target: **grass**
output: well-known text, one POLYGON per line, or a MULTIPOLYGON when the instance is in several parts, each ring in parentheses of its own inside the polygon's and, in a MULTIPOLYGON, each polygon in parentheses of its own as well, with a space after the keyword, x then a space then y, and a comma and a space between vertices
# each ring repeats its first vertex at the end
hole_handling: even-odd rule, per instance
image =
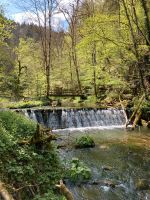
POLYGON ((0 107, 3 108, 17 109, 18 108, 28 108, 37 107, 46 106, 50 103, 48 101, 44 99, 42 100, 28 100, 24 101, 24 100, 13 102, 8 100, 9 99, 0 98, 0 107))

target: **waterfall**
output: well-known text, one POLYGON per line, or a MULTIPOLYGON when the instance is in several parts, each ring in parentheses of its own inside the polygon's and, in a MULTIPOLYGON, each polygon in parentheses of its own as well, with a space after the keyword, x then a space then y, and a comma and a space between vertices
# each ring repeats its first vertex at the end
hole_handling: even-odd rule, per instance
POLYGON ((21 110, 22 113, 33 120, 38 122, 50 128, 55 129, 77 128, 86 127, 106 127, 110 128, 114 126, 122 126, 124 125, 126 120, 124 115, 124 111, 119 109, 90 109, 86 108, 88 109, 55 109, 57 110, 47 109, 43 110, 43 109, 36 110, 28 109, 21 110))

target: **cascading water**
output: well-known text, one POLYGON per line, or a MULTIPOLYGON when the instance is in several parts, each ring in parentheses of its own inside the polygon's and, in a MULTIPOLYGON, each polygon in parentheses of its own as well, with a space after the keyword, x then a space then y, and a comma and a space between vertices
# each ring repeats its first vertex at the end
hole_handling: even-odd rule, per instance
POLYGON ((126 118, 125 120, 124 112, 123 110, 115 109, 103 109, 105 110, 99 109, 59 109, 53 110, 49 109, 45 110, 33 110, 29 109, 27 110, 22 110, 23 114, 28 117, 50 128, 55 129, 77 128, 86 127, 110 127, 123 126, 125 123, 126 118))

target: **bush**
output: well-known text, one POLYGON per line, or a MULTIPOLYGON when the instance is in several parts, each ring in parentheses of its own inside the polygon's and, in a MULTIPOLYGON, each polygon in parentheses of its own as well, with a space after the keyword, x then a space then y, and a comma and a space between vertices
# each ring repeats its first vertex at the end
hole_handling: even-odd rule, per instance
POLYGON ((22 138, 23 140, 23 137, 31 137, 34 132, 35 132, 36 128, 36 123, 22 115, 15 112, 7 111, 1 111, 0 114, 0 120, 3 126, 9 133, 15 137, 17 137, 16 139, 22 138))
MULTIPOLYGON (((30 191, 31 188, 35 195, 40 195, 44 196, 49 193, 53 193, 53 189, 55 185, 62 177, 61 169, 59 160, 56 151, 53 146, 50 151, 49 149, 38 150, 35 146, 31 144, 27 145, 19 145, 18 141, 25 140, 32 138, 35 132, 36 128, 36 123, 27 119, 23 116, 14 112, 8 111, 2 111, 0 114, 0 135, 1 133, 0 142, 0 159, 1 157, 0 166, 0 180, 6 184, 10 188, 23 188, 17 191, 16 193, 13 189, 9 189, 9 192, 16 196, 15 200, 17 200, 17 194, 19 193, 20 198, 26 200, 30 199, 34 199, 35 196, 30 191)), ((53 198, 58 200, 59 198, 53 198)))
POLYGON ((76 139, 76 142, 75 147, 78 148, 88 148, 96 146, 95 145, 94 140, 89 136, 83 136, 78 139, 76 139))
POLYGON ((78 182, 86 180, 89 180, 91 177, 91 170, 82 162, 77 158, 73 158, 71 162, 71 167, 69 171, 70 178, 73 182, 77 182, 78 180, 78 182))

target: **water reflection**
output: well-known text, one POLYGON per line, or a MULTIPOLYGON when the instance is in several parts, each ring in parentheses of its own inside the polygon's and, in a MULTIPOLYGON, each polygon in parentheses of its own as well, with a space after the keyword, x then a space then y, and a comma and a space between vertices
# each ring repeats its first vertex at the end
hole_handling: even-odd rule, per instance
POLYGON ((102 183, 97 185, 89 183, 89 184, 72 185, 68 184, 68 185, 74 194, 76 200, 127 200, 150 200, 150 191, 148 190, 140 191, 136 190, 136 183, 138 179, 145 179, 150 181, 150 133, 148 129, 137 130, 133 132, 129 132, 125 130, 121 129, 105 130, 92 130, 88 129, 83 131, 75 130, 70 132, 65 130, 57 132, 58 136, 64 139, 60 141, 63 143, 69 144, 69 149, 60 150, 61 157, 67 160, 71 160, 73 157, 77 157, 87 165, 92 171, 92 180, 101 181, 102 183), (70 148, 74 143, 75 139, 80 136, 87 134, 94 138, 97 147, 90 149, 78 149, 70 148), (103 183, 106 181, 112 181, 115 186, 116 187, 112 187, 103 183), (110 170, 104 170, 104 166, 110 166, 110 170))

